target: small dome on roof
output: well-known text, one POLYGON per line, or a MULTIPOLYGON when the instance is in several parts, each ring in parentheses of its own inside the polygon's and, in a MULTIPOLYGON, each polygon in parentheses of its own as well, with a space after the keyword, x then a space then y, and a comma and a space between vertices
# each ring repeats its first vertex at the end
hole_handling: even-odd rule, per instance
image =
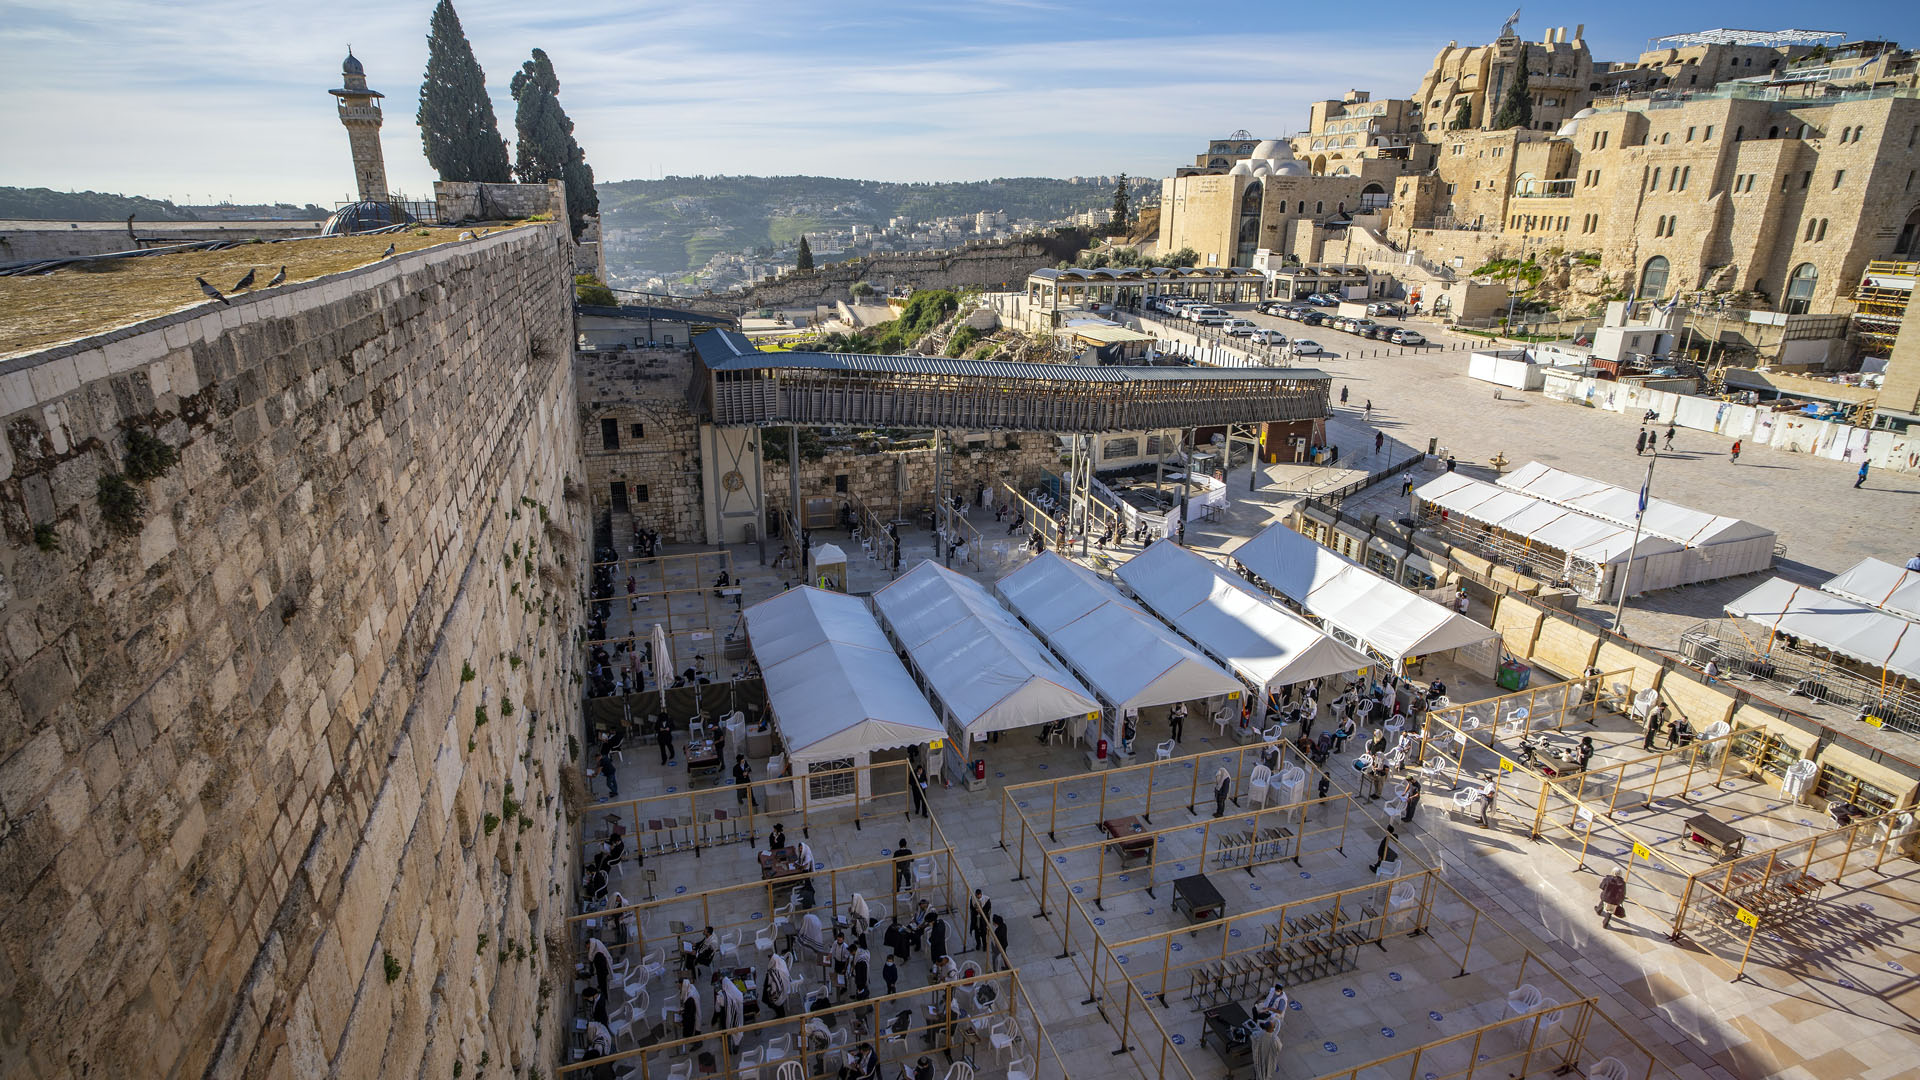
POLYGON ((1256 159, 1275 161, 1286 161, 1293 160, 1294 156, 1291 145, 1287 141, 1268 139, 1260 142, 1255 148, 1252 155, 1256 159))
POLYGON ((362 64, 350 51, 342 64, 343 74, 354 75, 364 75, 364 70, 362 64))
POLYGON ((337 211, 328 218, 321 231, 322 236, 350 235, 372 231, 394 225, 412 223, 417 220, 399 205, 389 202, 363 201, 350 204, 337 211))
POLYGON ((1594 115, 1597 110, 1591 107, 1584 108, 1575 113, 1571 119, 1576 121, 1594 115))
POLYGON ((1272 175, 1279 176, 1304 176, 1310 174, 1310 170, 1306 163, 1296 160, 1288 160, 1269 163, 1269 170, 1272 175))
POLYGON ((1233 165, 1229 171, 1229 175, 1253 175, 1253 170, 1250 161, 1242 160, 1233 165))

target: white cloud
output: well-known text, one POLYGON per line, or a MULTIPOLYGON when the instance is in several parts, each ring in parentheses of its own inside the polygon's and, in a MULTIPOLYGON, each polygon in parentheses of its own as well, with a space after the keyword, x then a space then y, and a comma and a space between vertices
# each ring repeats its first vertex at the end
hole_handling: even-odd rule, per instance
MULTIPOLYGON (((1182 33, 1180 23, 1093 19, 1042 0, 1013 0, 974 10, 951 32, 925 13, 801 4, 586 2, 552 14, 497 0, 466 0, 460 14, 487 75, 504 135, 513 138, 508 81, 531 46, 547 49, 562 80, 562 97, 600 180, 678 173, 811 173, 891 180, 1115 172, 1164 176, 1212 137, 1242 127, 1270 136, 1299 129, 1309 102, 1359 85, 1385 97, 1406 94, 1435 51, 1428 40, 1377 33, 1218 33, 1227 17, 1182 33)), ((349 39, 388 106, 384 142, 391 186, 424 195, 432 185, 412 121, 430 6, 349 2, 326 8, 210 0, 156 16, 151 4, 100 0, 80 9, 50 0, 11 0, 0 23, 0 45, 14 61, 0 183, 191 197, 327 203, 351 195, 346 143, 328 95, 349 39)))

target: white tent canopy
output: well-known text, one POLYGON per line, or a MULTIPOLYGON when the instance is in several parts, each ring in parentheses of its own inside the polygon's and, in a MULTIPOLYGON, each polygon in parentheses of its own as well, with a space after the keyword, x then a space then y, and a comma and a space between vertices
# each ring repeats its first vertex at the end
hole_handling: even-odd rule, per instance
MULTIPOLYGON (((1597 564, 1625 563, 1634 546, 1632 525, 1624 527, 1523 494, 1457 474, 1444 474, 1415 490, 1419 501, 1597 564)), ((1680 544, 1661 537, 1642 534, 1639 546, 1639 558, 1683 550, 1680 544)))
POLYGON ((903 576, 873 594, 875 609, 947 710, 958 735, 968 737, 1100 711, 1100 705, 1078 679, 1068 672, 1024 626, 994 600, 986 585, 925 560, 903 576))
POLYGON ((1274 603, 1248 583, 1208 559, 1169 540, 1161 540, 1119 567, 1118 575, 1149 608, 1262 692, 1273 687, 1354 672, 1373 663, 1368 657, 1274 603))
POLYGON ((883 631, 858 598, 801 586, 749 607, 744 614, 751 650, 761 670, 769 702, 790 758, 799 761, 845 758, 863 752, 896 748, 942 738, 945 732, 911 676, 900 663, 883 631))
POLYGON ((1908 619, 1920 620, 1920 574, 1877 559, 1868 558, 1822 585, 1823 591, 1856 600, 1908 619))
MULTIPOLYGON (((1613 485, 1552 468, 1539 462, 1531 462, 1500 478, 1499 485, 1633 530, 1639 497, 1638 490, 1613 485)), ((1752 541, 1770 556, 1775 537, 1773 531, 1743 520, 1695 510, 1657 498, 1648 499, 1642 534, 1661 537, 1692 548, 1752 541)), ((1763 569, 1769 563, 1763 562, 1753 569, 1763 569)))
POLYGON ((1883 669, 1891 674, 1920 679, 1920 624, 1844 597, 1774 578, 1724 606, 1727 613, 1794 636, 1883 669))
POLYGON ((1004 601, 1107 703, 1117 709, 1140 708, 1202 699, 1241 691, 1238 681, 1094 574, 1049 549, 995 584, 1004 601))
POLYGON ((1230 553, 1234 561, 1325 622, 1346 632, 1379 654, 1395 661, 1479 644, 1498 637, 1497 632, 1398 585, 1281 524, 1273 524, 1230 553))

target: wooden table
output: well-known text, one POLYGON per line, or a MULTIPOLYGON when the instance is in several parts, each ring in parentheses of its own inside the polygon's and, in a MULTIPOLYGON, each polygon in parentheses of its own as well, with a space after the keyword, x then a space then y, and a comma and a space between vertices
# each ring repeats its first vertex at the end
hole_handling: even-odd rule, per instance
POLYGON ((1240 1030, 1251 1018, 1244 1007, 1234 1001, 1207 1009, 1203 1014, 1204 1019, 1200 1042, 1205 1045, 1210 1037, 1215 1041, 1214 1050, 1222 1060, 1230 1074, 1236 1069, 1249 1066, 1252 1061, 1250 1042, 1240 1030))
POLYGON ((1103 820, 1099 826, 1103 833, 1116 841, 1105 846, 1120 857, 1122 869, 1152 860, 1156 838, 1151 836, 1139 837, 1131 836, 1143 831, 1143 827, 1137 817, 1127 816, 1103 820))
POLYGON ((1743 850, 1745 836, 1739 830, 1707 813, 1700 813, 1686 820, 1685 824, 1690 842, 1722 858, 1737 858, 1743 850))
POLYGON ((689 743, 684 751, 689 777, 713 777, 722 773, 724 765, 717 750, 716 744, 711 740, 700 740, 689 743))
POLYGON ((1224 898, 1203 873, 1179 878, 1174 881, 1174 894, 1173 907, 1187 915, 1190 924, 1204 922, 1225 916, 1224 898))

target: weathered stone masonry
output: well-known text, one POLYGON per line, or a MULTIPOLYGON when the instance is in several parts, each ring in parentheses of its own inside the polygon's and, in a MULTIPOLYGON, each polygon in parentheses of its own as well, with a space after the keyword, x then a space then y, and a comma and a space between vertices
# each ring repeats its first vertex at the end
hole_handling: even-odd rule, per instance
POLYGON ((573 679, 563 645, 578 619, 585 516, 570 359, 570 247, 563 224, 515 228, 0 363, 0 516, 7 538, 0 566, 0 1073, 12 1077, 127 1076, 446 1077, 455 1066, 553 1070, 564 1008, 539 992, 569 987, 558 929, 574 867, 560 788, 573 679), (121 468, 129 426, 149 431, 180 451, 172 471, 143 484, 144 524, 124 537, 102 522, 96 478, 121 468))

